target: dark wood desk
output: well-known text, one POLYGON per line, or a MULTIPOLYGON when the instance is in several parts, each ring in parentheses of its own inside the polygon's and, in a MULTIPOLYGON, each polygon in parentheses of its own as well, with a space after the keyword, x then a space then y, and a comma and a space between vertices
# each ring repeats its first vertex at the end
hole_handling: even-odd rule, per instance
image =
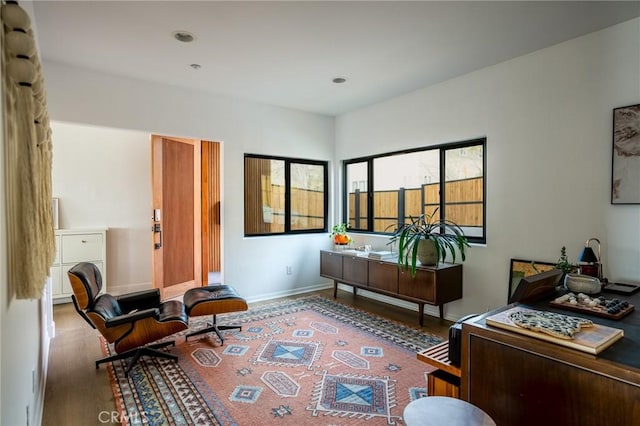
POLYGON ((485 318, 514 305, 507 306, 487 313, 476 319, 463 324, 461 398, 488 412, 498 425, 578 425, 582 426, 621 425, 640 425, 640 294, 628 297, 605 294, 607 298, 616 297, 634 304, 637 310, 617 321, 551 307, 548 303, 549 299, 524 306, 592 319, 596 323, 625 330, 625 337, 598 355, 592 355, 519 334, 486 325, 485 318))

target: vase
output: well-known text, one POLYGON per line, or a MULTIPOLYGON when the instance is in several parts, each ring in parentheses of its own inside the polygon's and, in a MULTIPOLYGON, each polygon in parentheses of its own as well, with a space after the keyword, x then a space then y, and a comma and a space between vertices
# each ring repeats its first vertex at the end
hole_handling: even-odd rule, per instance
POLYGON ((424 239, 419 241, 418 245, 417 258, 422 265, 430 266, 434 266, 438 264, 438 257, 436 248, 435 244, 432 240, 428 239, 424 239))

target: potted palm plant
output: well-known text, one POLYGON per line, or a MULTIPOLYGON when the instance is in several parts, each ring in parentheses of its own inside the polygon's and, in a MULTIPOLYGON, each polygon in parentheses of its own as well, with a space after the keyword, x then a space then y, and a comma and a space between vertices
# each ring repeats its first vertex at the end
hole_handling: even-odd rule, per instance
POLYGON ((418 259, 421 264, 430 266, 437 265, 440 260, 444 262, 449 253, 454 264, 456 260, 456 251, 460 253, 462 261, 466 260, 466 250, 469 246, 468 240, 460 226, 449 220, 436 218, 437 209, 431 214, 423 214, 417 217, 410 217, 410 222, 400 225, 393 233, 388 244, 398 243, 398 262, 399 266, 410 269, 413 277, 415 277, 418 259))

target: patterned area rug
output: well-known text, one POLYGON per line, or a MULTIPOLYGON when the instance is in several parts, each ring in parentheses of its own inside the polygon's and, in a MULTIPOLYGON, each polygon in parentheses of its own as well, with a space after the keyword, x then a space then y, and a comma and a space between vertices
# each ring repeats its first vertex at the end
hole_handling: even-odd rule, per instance
MULTIPOLYGON (((114 394, 125 424, 158 425, 299 425, 401 425, 403 409, 411 401, 426 394, 426 373, 433 369, 416 359, 416 352, 441 342, 440 338, 319 296, 311 296, 251 308, 245 312, 217 316, 219 324, 242 324, 242 330, 226 331, 224 345, 212 334, 191 337, 186 343, 183 337, 188 331, 172 336, 177 345, 168 351, 179 356, 179 362, 145 357, 132 369, 128 378, 123 377, 124 361, 109 364, 114 394)), ((206 326, 206 317, 191 318, 191 331, 206 326)), ((103 340, 104 353, 111 353, 111 349, 103 340)))

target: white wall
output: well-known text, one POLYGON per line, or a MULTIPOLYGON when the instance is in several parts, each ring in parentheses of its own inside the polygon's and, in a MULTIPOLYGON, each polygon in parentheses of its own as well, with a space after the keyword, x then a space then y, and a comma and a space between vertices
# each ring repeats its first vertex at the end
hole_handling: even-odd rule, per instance
POLYGON ((117 293, 132 290, 151 283, 150 207, 151 203, 149 134, 153 133, 218 141, 222 143, 222 245, 224 282, 233 286, 250 301, 303 291, 328 284, 319 275, 319 250, 330 246, 326 234, 244 239, 243 154, 248 153, 269 154, 290 157, 329 160, 334 158, 334 120, 330 117, 252 103, 74 68, 55 63, 43 63, 47 88, 49 111, 53 121, 54 165, 54 194, 61 198, 62 227, 108 226, 108 277, 111 288, 117 293), (286 265, 292 265, 293 275, 286 275, 286 265), (83 200, 88 198, 91 205, 83 205, 83 200))
POLYGON ((143 132, 57 122, 52 122, 51 126, 54 149, 53 153, 52 188, 54 197, 59 197, 59 228, 77 228, 108 227, 107 238, 107 284, 109 292, 117 294, 151 287, 151 239, 150 228, 151 206, 150 133, 143 132))
POLYGON ((598 237, 602 243, 605 275, 614 280, 640 280, 640 206, 610 206, 612 134, 612 108, 640 103, 640 18, 570 41, 338 117, 336 123, 336 158, 345 159, 402 149, 487 136, 487 247, 473 246, 464 265, 464 299, 445 306, 446 315, 452 318, 506 304, 510 257, 555 262, 560 254, 560 248, 565 244, 569 256, 575 260, 588 237, 598 237))

